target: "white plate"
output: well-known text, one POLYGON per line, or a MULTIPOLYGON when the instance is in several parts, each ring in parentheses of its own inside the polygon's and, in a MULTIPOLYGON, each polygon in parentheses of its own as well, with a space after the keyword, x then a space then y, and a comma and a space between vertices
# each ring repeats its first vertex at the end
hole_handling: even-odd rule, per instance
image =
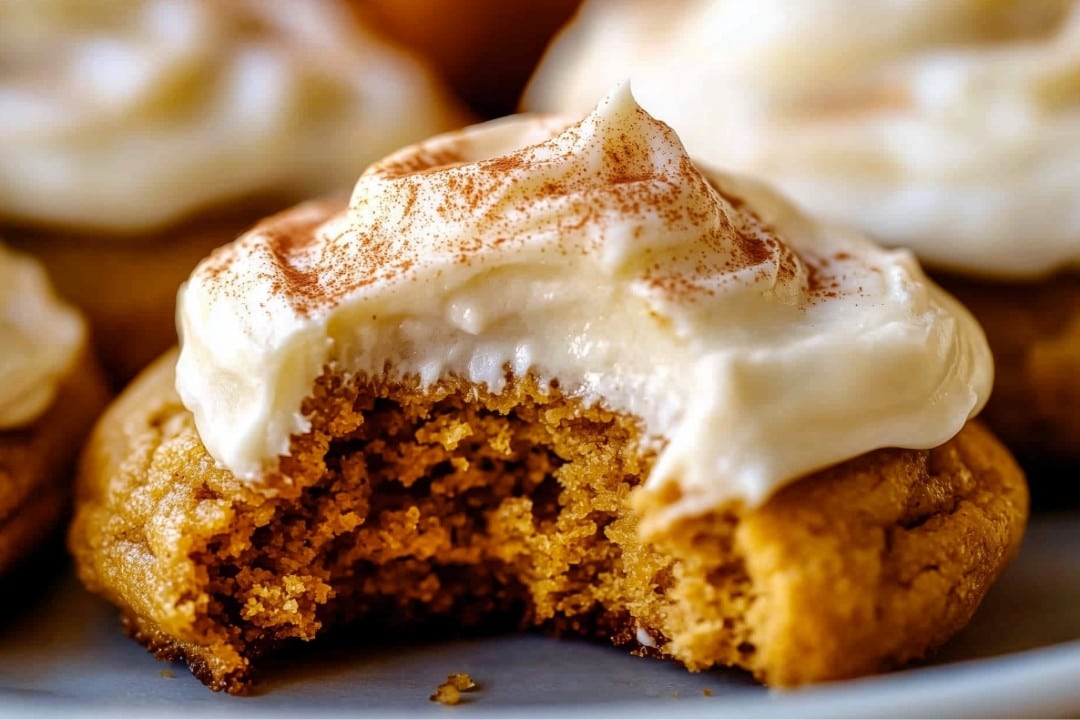
POLYGON ((1033 520, 1021 555, 987 597, 972 623, 927 665, 887 675, 789 692, 770 692, 754 684, 744 673, 729 671, 690 674, 666 662, 635 658, 603 645, 533 636, 508 636, 418 645, 333 647, 315 646, 290 662, 273 665, 261 677, 254 696, 243 698, 211 693, 191 677, 181 664, 161 664, 122 634, 112 608, 85 593, 70 576, 60 579, 38 602, 0 627, 0 715, 163 716, 323 716, 534 717, 865 716, 869 715, 966 716, 1080 715, 1080 511, 1038 516, 1033 520), (457 707, 443 707, 427 699, 450 672, 468 672, 482 686, 457 707))

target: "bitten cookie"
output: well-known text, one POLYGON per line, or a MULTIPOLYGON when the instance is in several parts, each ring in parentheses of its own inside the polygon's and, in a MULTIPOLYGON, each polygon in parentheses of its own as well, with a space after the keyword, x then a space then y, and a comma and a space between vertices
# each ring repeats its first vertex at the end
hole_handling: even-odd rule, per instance
POLYGON ((769 684, 790 685, 873 673, 922 657, 964 625, 1019 544, 1028 510, 1024 477, 1003 447, 976 422, 937 450, 880 450, 794 482, 757 509, 714 512, 642 536, 637 529, 651 501, 632 501, 653 460, 633 452, 636 427, 616 414, 583 408, 572 399, 522 383, 497 398, 465 384, 447 384, 430 393, 390 386, 340 385, 327 377, 310 405, 339 435, 297 446, 294 463, 317 462, 321 471, 261 491, 215 467, 174 388, 174 353, 150 367, 102 417, 83 459, 71 545, 82 581, 120 607, 127 632, 162 658, 185 660, 207 686, 232 692, 247 692, 261 657, 290 638, 310 639, 349 619, 398 625, 446 615, 469 626, 512 614, 514 622, 611 639, 646 654, 672 658, 695 670, 724 664, 744 667, 769 684))
POLYGON ((972 419, 990 392, 992 363, 984 335, 964 308, 925 277, 910 254, 879 248, 854 231, 813 220, 759 184, 694 164, 671 128, 647 114, 620 85, 583 119, 525 116, 493 121, 408 147, 367 168, 348 201, 308 202, 267 219, 199 264, 177 299, 181 347, 146 371, 103 417, 84 456, 70 541, 82 582, 118 605, 131 635, 163 657, 183 658, 209 687, 244 693, 263 654, 350 622, 413 627, 433 618, 464 627, 496 622, 599 637, 697 669, 736 665, 777 686, 874 673, 922 656, 962 626, 1019 544, 1027 511, 1025 480, 1006 450, 972 419))

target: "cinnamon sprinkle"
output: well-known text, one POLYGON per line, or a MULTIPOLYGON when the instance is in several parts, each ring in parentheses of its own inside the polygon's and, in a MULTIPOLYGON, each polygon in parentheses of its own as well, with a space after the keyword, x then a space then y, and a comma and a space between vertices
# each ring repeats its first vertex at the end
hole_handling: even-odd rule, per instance
MULTIPOLYGON (((436 268, 441 263, 465 265, 486 261, 486 253, 506 254, 523 246, 536 226, 521 219, 544 212, 543 203, 555 203, 561 213, 550 218, 553 232, 543 234, 548 246, 533 247, 537 253, 553 250, 559 255, 598 252, 606 236, 604 226, 614 218, 632 227, 632 241, 656 245, 630 250, 654 259, 636 275, 647 287, 671 301, 686 302, 713 295, 745 268, 761 268, 753 277, 788 284, 802 275, 801 260, 743 199, 723 190, 701 173, 685 154, 673 159, 657 154, 652 144, 658 132, 670 143, 678 143, 672 130, 637 109, 649 129, 643 134, 603 134, 605 130, 582 123, 553 131, 551 140, 478 162, 469 157, 472 144, 463 134, 449 135, 397 153, 368 169, 360 180, 371 192, 358 192, 354 207, 347 210, 342 203, 321 202, 267 219, 235 245, 216 252, 200 270, 210 281, 237 284, 228 271, 237 254, 266 253, 273 273, 272 292, 290 300, 297 314, 309 315, 369 286, 418 279, 422 268, 436 268), (523 182, 534 169, 546 176, 541 182, 523 182), (691 238, 668 247, 668 238, 691 238)), ((837 297, 839 282, 822 271, 823 265, 805 264, 809 293, 818 298, 837 297)))

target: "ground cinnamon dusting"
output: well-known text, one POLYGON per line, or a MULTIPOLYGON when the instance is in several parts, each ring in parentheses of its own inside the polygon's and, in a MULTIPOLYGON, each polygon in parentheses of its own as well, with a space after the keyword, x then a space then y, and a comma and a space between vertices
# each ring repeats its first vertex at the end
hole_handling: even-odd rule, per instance
POLYGON ((341 199, 328 199, 308 202, 298 207, 271 216, 261 221, 253 229, 231 244, 220 247, 211 253, 198 270, 209 281, 221 284, 226 294, 241 296, 248 294, 250 282, 231 272, 236 258, 244 255, 267 254, 272 266, 280 272, 273 279, 272 292, 291 299, 297 312, 302 315, 309 314, 317 305, 322 292, 317 271, 312 264, 305 262, 319 246, 319 230, 326 218, 344 205, 341 199))
POLYGON ((827 266, 827 260, 821 259, 816 262, 812 260, 804 263, 807 271, 808 289, 811 295, 816 297, 834 299, 838 297, 841 291, 839 281, 835 275, 825 273, 824 271, 827 266))
MULTIPOLYGON (((737 282, 741 270, 761 267, 757 280, 789 283, 800 274, 800 259, 742 199, 723 192, 684 155, 672 163, 664 159, 646 137, 626 132, 585 135, 587 120, 562 131, 559 145, 540 143, 491 159, 471 161, 467 136, 445 138, 397 154, 369 168, 360 182, 370 182, 373 194, 356 193, 357 215, 349 214, 340 202, 333 213, 304 213, 274 216, 260 225, 235 249, 214 255, 202 269, 210 280, 224 284, 230 293, 243 294, 242 280, 228 275, 229 263, 240 253, 267 253, 272 275, 271 293, 287 299, 299 315, 307 316, 371 285, 420 278, 419 269, 441 263, 468 265, 482 261, 484 251, 511 252, 529 239, 532 228, 521 222, 544 198, 553 198, 560 208, 552 218, 556 228, 539 252, 551 250, 561 255, 596 253, 607 240, 603 227, 615 218, 629 226, 633 238, 642 239, 642 229, 659 217, 662 235, 698 234, 694 240, 664 252, 638 276, 647 286, 674 302, 692 302, 715 294, 726 282, 737 282), (527 193, 518 176, 534 166, 550 176, 527 193), (601 142, 602 161, 577 159, 594 142, 601 142), (551 158, 552 146, 563 154, 551 158)), ((837 284, 827 285, 816 268, 811 271, 811 290, 819 297, 836 297, 837 284)), ((677 141, 670 127, 649 119, 655 130, 677 141)))
POLYGON ((393 159, 382 164, 383 171, 387 177, 399 177, 436 169, 464 161, 461 147, 452 143, 436 148, 429 145, 421 145, 416 152, 397 154, 393 159))

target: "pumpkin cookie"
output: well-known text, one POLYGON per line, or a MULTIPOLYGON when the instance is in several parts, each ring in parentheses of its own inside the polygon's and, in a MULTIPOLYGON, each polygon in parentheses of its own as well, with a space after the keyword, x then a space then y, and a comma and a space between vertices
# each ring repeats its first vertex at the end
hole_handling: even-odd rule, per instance
POLYGON ((78 315, 55 299, 40 267, 31 259, 12 252, 0 245, 0 448, 0 573, 5 572, 31 552, 55 527, 69 501, 74 460, 84 438, 106 401, 102 378, 86 342, 86 329, 78 315))
POLYGON ((0 3, 0 90, 8 100, 0 133, 0 228, 12 243, 44 260, 60 294, 84 309, 107 372, 117 386, 177 341, 173 330, 176 290, 198 260, 265 214, 315 194, 345 190, 364 166, 392 149, 464 122, 464 116, 425 66, 360 23, 345 1, 207 2, 200 0, 140 0, 120 5, 62 1, 0 3))
POLYGON ((129 634, 163 657, 182 658, 209 687, 244 693, 263 654, 352 621, 411 627, 435 618, 466 627, 498 621, 598 637, 699 670, 725 664, 746 668, 768 684, 792 685, 877 672, 922 656, 962 626, 1019 544, 1028 507, 1024 477, 1003 447, 972 418, 984 404, 991 382, 991 357, 981 331, 961 305, 927 280, 909 254, 882 250, 851 230, 815 222, 758 184, 693 164, 670 128, 651 117, 620 86, 580 123, 557 117, 514 117, 437 137, 374 163, 359 179, 349 202, 313 201, 271 217, 199 264, 179 295, 180 350, 149 367, 103 416, 84 455, 70 543, 82 582, 120 607, 129 634))
POLYGON ((769 684, 786 685, 857 676, 919 659, 962 627, 1020 543, 1028 501, 1022 474, 1004 448, 976 422, 937 450, 880 450, 794 482, 755 510, 715 511, 640 537, 638 528, 653 499, 635 507, 631 499, 653 462, 634 453, 637 428, 625 419, 522 384, 496 398, 462 384, 443 387, 434 396, 394 387, 325 387, 324 410, 344 421, 353 405, 364 409, 348 420, 360 426, 326 456, 324 476, 263 494, 215 466, 173 387, 175 355, 169 353, 137 380, 103 418, 84 457, 71 544, 82 582, 120 607, 128 633, 163 659, 184 660, 210 688, 246 693, 260 657, 290 638, 310 639, 335 624, 361 618, 404 624, 448 615, 469 626, 517 612, 524 623, 607 638, 645 654, 673 658, 696 670, 720 664, 745 667, 769 684))
POLYGON ((1080 395, 1080 278, 1064 275, 1034 283, 1011 283, 982 281, 950 275, 941 277, 942 284, 957 296, 980 320, 992 348, 997 370, 993 394, 985 411, 986 422, 1008 440, 1009 447, 1024 460, 1037 464, 1072 463, 1080 446, 1080 413, 1076 412, 1080 395))

